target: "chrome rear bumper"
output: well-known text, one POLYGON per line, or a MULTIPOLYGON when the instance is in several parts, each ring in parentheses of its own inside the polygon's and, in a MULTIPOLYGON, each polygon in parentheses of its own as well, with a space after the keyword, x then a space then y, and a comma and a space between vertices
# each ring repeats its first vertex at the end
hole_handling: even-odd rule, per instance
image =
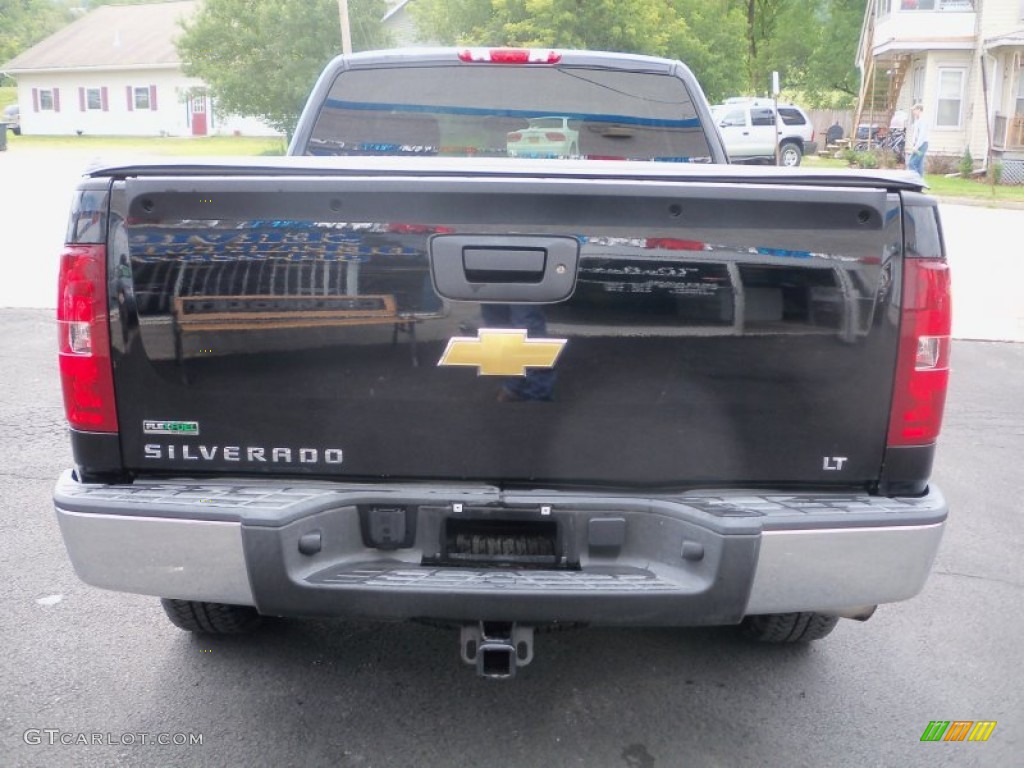
POLYGON ((384 486, 342 486, 313 482, 226 481, 214 483, 189 480, 140 483, 130 486, 84 485, 67 473, 54 491, 57 515, 72 564, 82 581, 106 589, 174 598, 255 606, 267 614, 305 616, 358 615, 394 618, 429 617, 460 620, 567 621, 650 626, 737 623, 744 615, 798 611, 856 615, 876 604, 906 599, 921 591, 940 545, 947 505, 937 490, 915 499, 881 499, 861 494, 696 493, 654 498, 547 493, 507 495, 492 488, 384 486), (556 570, 527 567, 452 567, 431 562, 444 518, 473 507, 485 510, 506 504, 560 519, 572 567, 556 570), (414 505, 420 517, 414 545, 386 551, 367 545, 361 530, 359 508, 369 504, 414 505), (308 549, 309 535, 317 534, 318 549, 308 549))

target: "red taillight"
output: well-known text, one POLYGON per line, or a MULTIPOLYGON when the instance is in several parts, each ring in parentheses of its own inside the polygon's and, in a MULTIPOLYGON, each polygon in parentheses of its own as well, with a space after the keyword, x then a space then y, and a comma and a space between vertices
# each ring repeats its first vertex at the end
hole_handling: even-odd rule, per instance
POLYGON ((890 418, 888 441, 889 446, 927 445, 934 442, 940 431, 948 383, 951 318, 951 296, 948 264, 942 259, 906 258, 904 265, 901 325, 894 393, 890 418))
POLYGON ((67 245, 61 255, 57 311, 59 362, 66 416, 71 427, 80 430, 98 432, 116 432, 118 427, 115 408, 109 337, 105 262, 106 254, 104 245, 67 245))
POLYGON ((514 49, 496 48, 492 49, 482 48, 473 48, 460 51, 457 56, 462 62, 512 64, 554 64, 560 62, 561 54, 552 50, 514 49))
POLYGON ((522 140, 522 133, 515 132, 507 134, 507 142, 510 143, 518 142, 522 140))
POLYGON ((556 132, 548 132, 544 134, 548 141, 555 142, 560 142, 565 141, 566 136, 562 133, 556 132))

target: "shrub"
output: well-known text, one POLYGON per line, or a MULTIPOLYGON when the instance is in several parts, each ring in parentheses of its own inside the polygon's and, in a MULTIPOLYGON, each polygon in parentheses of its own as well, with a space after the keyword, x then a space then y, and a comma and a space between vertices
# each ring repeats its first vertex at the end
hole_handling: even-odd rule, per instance
POLYGON ((874 169, 879 167, 879 159, 876 153, 869 151, 857 152, 856 163, 860 168, 869 169, 874 169))
POLYGON ((881 149, 876 151, 878 162, 880 168, 889 169, 897 167, 899 164, 899 159, 893 151, 886 149, 881 149))
POLYGON ((997 161, 990 165, 988 171, 989 181, 994 184, 998 185, 1002 183, 1003 167, 1003 162, 997 161))
POLYGON ((974 170, 974 165, 972 156, 969 148, 967 148, 960 160, 958 167, 959 173, 962 178, 969 178, 974 170))
POLYGON ((959 159, 951 155, 930 155, 926 157, 926 172, 930 174, 944 175, 956 172, 958 169, 959 159))

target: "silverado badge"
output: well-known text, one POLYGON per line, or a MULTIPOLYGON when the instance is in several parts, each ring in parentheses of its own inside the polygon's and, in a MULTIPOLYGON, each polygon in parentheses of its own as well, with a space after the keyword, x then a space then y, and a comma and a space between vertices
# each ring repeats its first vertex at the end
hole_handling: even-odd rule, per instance
POLYGON ((503 376, 525 376, 528 368, 552 368, 566 343, 567 339, 529 339, 525 329, 479 329, 476 337, 452 337, 438 363, 439 366, 477 366, 478 375, 503 376))

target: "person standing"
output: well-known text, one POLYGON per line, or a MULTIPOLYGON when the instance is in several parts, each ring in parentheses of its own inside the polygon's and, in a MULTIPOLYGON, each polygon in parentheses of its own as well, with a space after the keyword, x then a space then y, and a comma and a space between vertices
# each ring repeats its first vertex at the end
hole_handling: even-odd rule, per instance
POLYGON ((909 146, 910 152, 907 163, 908 169, 916 173, 923 178, 925 156, 928 148, 929 134, 929 127, 928 122, 924 116, 924 107, 920 102, 912 107, 913 124, 909 146))

